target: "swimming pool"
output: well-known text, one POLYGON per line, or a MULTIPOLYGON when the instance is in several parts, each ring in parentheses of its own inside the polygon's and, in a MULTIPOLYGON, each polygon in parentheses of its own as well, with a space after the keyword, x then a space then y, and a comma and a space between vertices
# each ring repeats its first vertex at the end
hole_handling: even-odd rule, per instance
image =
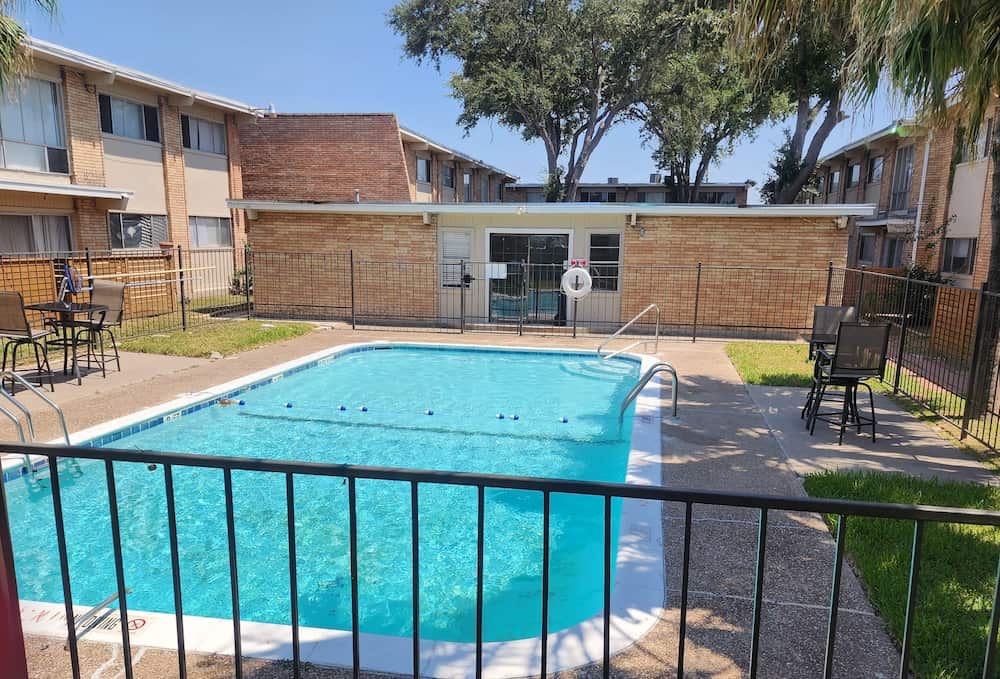
MULTIPOLYGON (((361 345, 321 356, 223 395, 242 404, 222 405, 214 398, 96 437, 91 444, 127 448, 591 480, 626 481, 630 459, 631 417, 619 429, 618 406, 638 377, 641 363, 632 357, 602 362, 592 354, 393 345, 361 345)), ((471 488, 423 484, 420 488, 420 560, 421 634, 425 639, 462 644, 475 640, 476 491, 471 488)), ((541 601, 542 500, 539 493, 487 489, 486 496, 484 640, 505 642, 539 635, 541 601)), ((410 497, 407 483, 358 480, 359 618, 364 634, 406 638, 411 632, 410 497)), ((296 517, 300 624, 317 629, 350 630, 350 601, 346 487, 339 478, 296 477, 296 517)), ((236 471, 233 476, 242 619, 287 626, 289 593, 283 477, 236 471)), ((185 615, 224 619, 231 614, 222 472, 188 468, 174 471, 185 615)), ((552 495, 549 629, 556 632, 579 624, 602 610, 603 500, 552 495)), ((162 471, 135 464, 115 463, 130 610, 171 613, 173 605, 162 471)), ((102 464, 80 461, 79 474, 61 473, 74 604, 94 604, 116 590, 102 464)), ((59 571, 48 491, 25 481, 7 484, 21 599, 61 602, 59 571)), ((613 517, 616 543, 622 507, 615 502, 613 517)))

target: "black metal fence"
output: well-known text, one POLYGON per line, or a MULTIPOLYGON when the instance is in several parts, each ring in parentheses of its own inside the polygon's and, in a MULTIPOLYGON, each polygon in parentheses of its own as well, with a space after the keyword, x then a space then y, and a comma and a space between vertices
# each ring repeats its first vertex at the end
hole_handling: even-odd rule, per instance
MULTIPOLYGON (((155 250, 104 251, 90 250, 66 252, 15 254, 0 255, 0 289, 20 291, 26 304, 49 302, 57 299, 68 267, 86 288, 95 279, 115 280, 126 284, 125 311, 120 337, 131 337, 199 326, 228 315, 248 313, 249 297, 245 252, 242 248, 186 249, 179 246, 155 250)), ((29 320, 36 324, 41 321, 41 312, 29 312, 29 320)), ((74 295, 86 299, 86 291, 74 295)))
MULTIPOLYGON (((104 461, 126 677, 133 679, 128 619, 128 591, 125 586, 115 462, 157 465, 162 469, 169 538, 179 677, 186 678, 185 631, 173 479, 174 469, 191 467, 221 470, 224 480, 236 676, 242 677, 240 596, 232 480, 233 470, 280 475, 285 479, 286 517, 293 671, 299 678, 301 669, 296 551, 294 478, 300 476, 343 478, 348 488, 352 655, 353 676, 361 676, 358 577, 357 479, 374 479, 408 485, 411 522, 412 620, 413 677, 420 676, 421 661, 420 628, 421 584, 420 579, 420 487, 436 483, 477 488, 476 638, 475 677, 483 676, 484 526, 487 488, 528 491, 540 494, 543 501, 540 600, 541 676, 548 670, 549 515, 552 494, 603 497, 603 657, 599 667, 605 678, 612 672, 610 643, 612 575, 616 549, 613 543, 612 500, 621 499, 680 504, 684 509, 683 554, 680 567, 679 620, 676 677, 686 676, 685 651, 691 554, 692 510, 695 505, 747 508, 758 511, 753 606, 747 672, 750 677, 758 676, 760 649, 772 641, 761 637, 761 612, 765 600, 764 573, 768 557, 768 514, 775 511, 812 512, 836 516, 836 545, 828 606, 823 677, 832 677, 847 529, 850 519, 871 518, 913 522, 913 534, 904 622, 900 642, 900 677, 907 676, 917 607, 924 530, 927 524, 987 525, 1000 528, 1000 513, 971 509, 897 505, 838 500, 763 496, 608 483, 286 461, 176 453, 34 445, 3 444, 1 452, 19 455, 32 454, 47 457, 67 626, 68 646, 73 677, 80 678, 80 671, 58 461, 71 458, 104 461)), ((999 567, 987 633, 984 637, 983 678, 995 677, 997 632, 1000 625, 1000 571, 999 567)), ((0 577, 14 575, 12 566, 1 562, 12 554, 10 528, 7 520, 5 491, 0 483, 0 577)), ((16 599, 0 597, 0 617, 20 629, 16 599)), ((13 668, 23 652, 23 637, 17 649, 17 634, 9 647, 0 649, 13 668)), ((0 592, 17 592, 15 582, 5 582, 0 592)))
POLYGON ((1000 296, 977 289, 961 288, 945 284, 862 270, 846 270, 842 293, 835 302, 857 306, 860 318, 875 322, 888 322, 891 328, 888 377, 896 393, 902 393, 960 429, 962 437, 970 436, 994 449, 1000 448, 1000 359, 998 343, 1000 336, 1000 296))

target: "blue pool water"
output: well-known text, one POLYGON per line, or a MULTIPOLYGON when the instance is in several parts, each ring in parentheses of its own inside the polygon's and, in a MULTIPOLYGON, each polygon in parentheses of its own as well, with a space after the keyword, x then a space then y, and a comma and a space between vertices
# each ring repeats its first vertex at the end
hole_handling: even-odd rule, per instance
MULTIPOLYGON (((629 453, 630 415, 619 435, 616 410, 638 376, 639 363, 629 360, 600 361, 589 355, 403 347, 346 354, 240 395, 245 406, 214 405, 122 438, 114 447, 590 480, 624 481, 629 453)), ((475 633, 476 489, 423 484, 419 488, 421 635, 430 639, 473 642, 475 633)), ((542 502, 540 493, 486 490, 484 581, 484 631, 487 642, 532 637, 540 633, 542 502)), ((408 483, 357 481, 360 621, 363 632, 407 636, 411 633, 410 492, 408 483)), ((295 483, 300 623, 318 628, 351 629, 347 488, 342 479, 298 476, 295 483)), ((252 472, 233 472, 241 618, 287 625, 290 621, 284 476, 252 472)), ((232 616, 222 471, 178 467, 174 472, 184 613, 223 618, 232 616)), ((132 463, 115 463, 130 609, 173 613, 163 471, 132 463)), ((551 497, 550 630, 564 629, 600 611, 602 606, 603 500, 555 495, 551 497)), ((79 473, 61 472, 74 604, 91 606, 116 591, 103 462, 79 462, 79 473)), ((48 481, 35 487, 22 478, 6 484, 21 599, 62 602, 62 593, 48 481)), ((615 537, 620 508, 614 507, 615 537)))

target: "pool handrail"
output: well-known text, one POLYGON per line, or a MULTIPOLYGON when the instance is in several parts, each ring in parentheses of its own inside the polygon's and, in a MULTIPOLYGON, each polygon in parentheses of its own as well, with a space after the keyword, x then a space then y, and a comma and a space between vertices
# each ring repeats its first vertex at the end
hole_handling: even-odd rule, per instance
POLYGON ((28 427, 29 442, 34 442, 36 436, 33 419, 29 410, 11 393, 4 386, 4 380, 9 379, 21 385, 40 399, 54 411, 58 418, 66 445, 70 445, 70 436, 64 414, 60 406, 53 401, 40 390, 26 380, 19 374, 11 370, 0 371, 0 395, 12 404, 25 415, 28 427))
POLYGON ((617 338, 636 322, 652 310, 656 312, 655 318, 654 347, 654 353, 658 352, 658 345, 660 330, 660 310, 657 304, 651 303, 626 323, 613 333, 604 339, 597 348, 597 355, 602 359, 607 360, 626 352, 637 346, 641 345, 648 344, 648 339, 637 340, 623 348, 605 355, 602 353, 605 346, 617 338))
POLYGON ((621 404, 619 415, 619 429, 621 428, 625 413, 628 407, 638 396, 647 383, 656 375, 662 372, 670 373, 672 382, 672 416, 677 417, 678 401, 678 379, 676 371, 671 365, 663 362, 657 362, 648 368, 629 392, 621 404))

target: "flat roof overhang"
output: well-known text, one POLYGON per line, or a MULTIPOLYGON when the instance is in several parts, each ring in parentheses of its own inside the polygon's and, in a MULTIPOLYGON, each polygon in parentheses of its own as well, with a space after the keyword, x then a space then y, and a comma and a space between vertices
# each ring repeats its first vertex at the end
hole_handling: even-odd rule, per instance
POLYGON ((26 182, 7 180, 0 180, 0 191, 7 191, 38 194, 56 195, 91 198, 102 200, 120 201, 123 208, 133 194, 132 191, 112 188, 82 185, 68 183, 64 184, 54 184, 38 182, 26 182))
POLYGON ((231 199, 226 201, 229 207, 254 212, 285 212, 323 214, 366 214, 407 215, 440 214, 497 215, 599 215, 753 217, 872 217, 876 212, 877 206, 869 204, 731 206, 696 204, 655 205, 636 203, 596 204, 590 203, 348 203, 231 199))

